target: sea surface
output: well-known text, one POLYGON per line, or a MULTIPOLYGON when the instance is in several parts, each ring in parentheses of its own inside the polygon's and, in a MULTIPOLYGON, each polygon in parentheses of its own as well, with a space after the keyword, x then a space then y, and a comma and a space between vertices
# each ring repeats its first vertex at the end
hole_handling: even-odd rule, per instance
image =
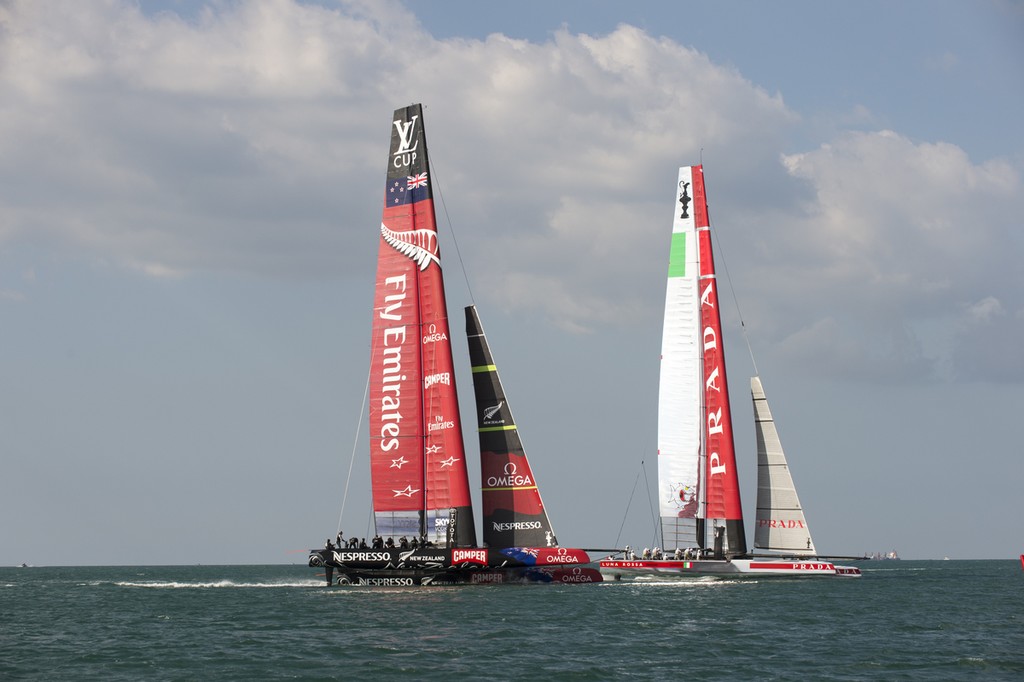
POLYGON ((323 587, 316 571, 301 565, 245 566, 41 567, 0 569, 0 679, 142 680, 383 679, 613 680, 618 679, 727 680, 1024 680, 1024 574, 1019 561, 861 561, 862 579, 786 579, 549 585, 395 588, 323 587))

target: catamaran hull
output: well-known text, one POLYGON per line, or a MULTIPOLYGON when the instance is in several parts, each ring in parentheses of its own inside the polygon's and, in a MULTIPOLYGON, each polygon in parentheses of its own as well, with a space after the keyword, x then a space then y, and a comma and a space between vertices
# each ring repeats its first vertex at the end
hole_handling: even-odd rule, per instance
POLYGON ((774 577, 860 577, 861 569, 850 566, 840 566, 824 561, 743 559, 723 560, 621 560, 607 559, 599 562, 599 569, 605 579, 614 581, 657 578, 701 578, 705 577, 724 578, 774 577))
POLYGON ((584 550, 564 548, 507 548, 498 550, 483 548, 427 548, 414 549, 383 548, 378 549, 310 550, 309 565, 316 568, 325 568, 326 584, 355 585, 387 587, 441 585, 527 583, 552 583, 575 584, 599 582, 603 580, 600 571, 593 567, 589 556, 584 550))
POLYGON ((603 582, 603 576, 596 568, 576 566, 572 568, 550 567, 519 568, 492 570, 453 569, 442 571, 414 570, 344 570, 336 572, 330 584, 342 586, 387 587, 440 586, 514 584, 583 584, 603 582))

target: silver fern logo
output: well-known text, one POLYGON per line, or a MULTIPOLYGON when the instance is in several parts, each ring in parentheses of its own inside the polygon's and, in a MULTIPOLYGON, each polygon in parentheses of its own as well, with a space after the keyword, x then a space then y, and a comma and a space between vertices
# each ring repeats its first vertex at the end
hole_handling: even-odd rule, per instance
POLYGON ((422 272, 426 270, 432 261, 440 267, 437 238, 436 231, 429 229, 418 229, 400 232, 389 229, 382 221, 381 226, 381 234, 384 241, 398 252, 414 261, 422 272))
POLYGON ((502 407, 504 403, 502 401, 495 406, 485 409, 483 415, 484 420, 488 420, 492 418, 502 407))

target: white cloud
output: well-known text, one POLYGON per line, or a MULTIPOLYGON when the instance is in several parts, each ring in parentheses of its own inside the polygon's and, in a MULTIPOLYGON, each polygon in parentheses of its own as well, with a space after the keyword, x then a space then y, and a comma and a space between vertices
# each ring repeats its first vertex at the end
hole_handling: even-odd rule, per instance
POLYGON ((1008 311, 997 297, 990 296, 966 306, 964 314, 958 322, 956 330, 956 344, 953 351, 953 370, 955 378, 964 381, 977 381, 999 383, 1016 383, 1024 380, 1024 352, 1020 349, 1024 338, 1024 305, 1018 301, 1013 311, 1008 311))
POLYGON ((968 306, 967 313, 970 318, 978 322, 989 322, 998 317, 1005 315, 1005 311, 999 300, 993 296, 989 296, 975 303, 968 306))
POLYGON ((485 40, 434 40, 400 4, 348 3, 338 10, 279 0, 213 6, 188 23, 172 14, 144 16, 133 3, 21 2, 4 11, 2 87, 17 93, 0 116, 4 218, 0 240, 29 242, 158 276, 204 269, 297 275, 372 269, 344 246, 345 234, 372 237, 364 226, 375 223, 389 111, 410 101, 424 101, 440 186, 454 198, 455 217, 503 241, 504 260, 487 265, 496 278, 538 274, 532 260, 539 242, 566 266, 562 277, 606 268, 613 257, 628 270, 629 250, 608 248, 627 223, 631 233, 661 234, 661 213, 649 212, 651 202, 664 196, 675 166, 713 148, 720 163, 754 169, 771 164, 780 130, 795 120, 780 101, 693 50, 625 25, 603 38, 560 32, 541 45, 494 34, 485 40))
MULTIPOLYGON (((146 16, 131 2, 55 2, 16 3, 3 10, 2 86, 16 93, 0 114, 4 218, 0 240, 31 242, 151 273, 227 270, 300 274, 359 268, 358 262, 338 259, 344 233, 373 222, 387 128, 385 118, 396 105, 419 99, 428 104, 428 128, 445 146, 434 159, 473 224, 498 233, 578 232, 574 252, 586 249, 588 232, 612 227, 562 214, 558 228, 546 223, 570 197, 602 196, 622 207, 653 195, 681 159, 695 159, 701 146, 721 147, 720 155, 763 164, 771 157, 770 139, 793 118, 780 102, 695 51, 626 26, 603 38, 559 33, 550 43, 534 44, 494 35, 484 40, 435 40, 418 28, 412 14, 396 4, 348 3, 338 10, 286 1, 214 5, 189 23, 170 13, 146 16)), ((510 262, 524 265, 525 260, 511 243, 510 262)))
MULTIPOLYGON (((995 292, 1017 305, 1024 303, 1024 290, 1016 273, 1021 237, 1010 217, 1024 211, 1018 171, 1003 159, 974 165, 960 147, 946 143, 916 143, 889 130, 876 133, 850 133, 812 152, 783 157, 788 172, 814 186, 814 197, 805 204, 805 216, 771 233, 773 240, 764 244, 772 267, 759 273, 766 281, 774 281, 784 296, 798 297, 811 321, 815 312, 838 306, 847 325, 877 343, 898 326, 911 330, 918 324, 941 319, 947 326, 956 324, 969 300, 988 300, 995 292)), ((851 366, 850 373, 864 372, 868 368, 851 366)), ((933 372, 918 364, 924 375, 933 372)))
POLYGON ((24 293, 19 291, 6 289, 0 289, 0 301, 22 302, 25 298, 24 293))
POLYGON ((1011 311, 1024 307, 1024 293, 1012 274, 1022 238, 1008 217, 1022 214, 1019 171, 1004 159, 974 164, 956 144, 916 142, 892 131, 843 134, 812 151, 778 156, 798 118, 782 101, 693 49, 624 24, 605 37, 558 32, 546 43, 533 43, 494 34, 482 40, 432 38, 400 4, 350 2, 337 9, 285 1, 215 5, 188 22, 168 13, 148 17, 129 1, 88 2, 17 2, 0 9, 0 89, 13 95, 0 100, 0 244, 26 244, 156 277, 186 277, 194 271, 241 272, 292 278, 343 274, 365 279, 371 271, 389 116, 394 107, 424 101, 437 189, 452 220, 474 285, 509 307, 542 310, 566 329, 585 330, 657 317, 662 291, 669 204, 676 167, 706 159, 712 215, 741 298, 762 336, 782 349, 813 344, 832 369, 860 375, 867 364, 921 377, 930 372, 916 329, 939 320, 952 337, 969 304, 995 295, 1011 311))
POLYGON ((292 273, 333 270, 339 266, 325 255, 339 250, 340 197, 377 188, 359 177, 378 145, 365 144, 376 120, 355 114, 361 109, 388 109, 372 105, 375 61, 384 41, 369 21, 280 0, 272 3, 239 3, 217 13, 206 9, 197 23, 187 23, 170 14, 146 18, 130 3, 17 3, 3 11, 1 87, 12 95, 0 109, 4 221, 0 224, 0 240, 21 240, 152 273, 186 272, 197 269, 292 273), (353 85, 364 89, 361 102, 346 93, 353 85))
POLYGON ((926 66, 934 70, 950 73, 955 72, 960 63, 960 59, 957 54, 948 50, 938 54, 930 55, 926 60, 926 66))

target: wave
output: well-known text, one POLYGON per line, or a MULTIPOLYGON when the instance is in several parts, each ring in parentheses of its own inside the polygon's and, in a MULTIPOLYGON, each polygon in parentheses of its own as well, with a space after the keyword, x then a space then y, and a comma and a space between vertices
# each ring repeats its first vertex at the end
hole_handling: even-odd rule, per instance
POLYGON ((318 587, 322 585, 321 581, 310 580, 294 582, 238 582, 231 580, 221 580, 213 582, 152 581, 117 581, 111 584, 120 587, 162 589, 262 589, 318 587))
POLYGON ((751 585, 758 584, 758 580, 753 578, 733 579, 726 579, 708 576, 686 576, 673 578, 661 577, 638 577, 630 580, 616 581, 605 581, 597 585, 607 587, 663 587, 686 588, 703 588, 733 585, 751 585))

